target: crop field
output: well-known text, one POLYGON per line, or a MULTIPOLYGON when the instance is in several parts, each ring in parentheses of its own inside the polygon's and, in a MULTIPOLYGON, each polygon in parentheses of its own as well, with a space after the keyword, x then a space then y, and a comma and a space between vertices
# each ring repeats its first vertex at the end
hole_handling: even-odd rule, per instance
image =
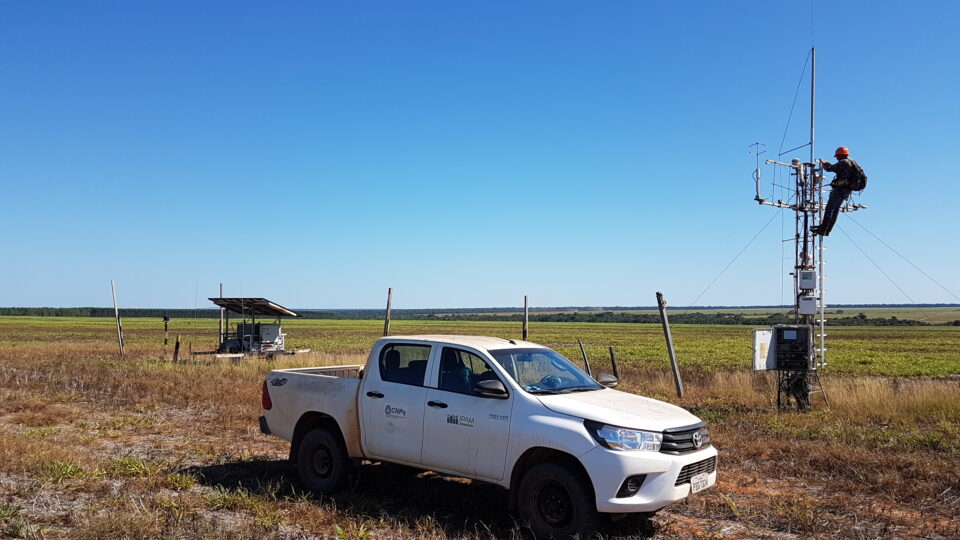
MULTIPOLYGON (((273 359, 218 360, 198 353, 214 348, 217 321, 176 319, 170 323, 170 343, 164 353, 162 322, 156 319, 125 319, 126 359, 118 358, 113 319, 0 317, 0 538, 521 538, 525 532, 507 513, 504 492, 495 486, 374 463, 363 464, 347 492, 322 499, 306 494, 286 464, 287 442, 258 433, 262 376, 272 368, 364 363, 365 353, 383 330, 381 321, 285 320, 288 349, 313 349, 310 353, 273 359), (173 339, 182 336, 181 362, 171 362, 173 339)), ((666 508, 649 520, 626 519, 604 526, 603 536, 654 538, 960 538, 960 327, 828 327, 829 364, 822 376, 829 407, 818 394, 810 413, 776 412, 772 374, 750 372, 751 327, 675 325, 673 334, 687 395, 676 398, 660 325, 532 323, 529 338, 578 360, 577 337, 583 340, 595 371, 609 371, 609 346, 615 347, 621 368, 622 389, 681 404, 709 422, 720 457, 718 486, 666 508)), ((391 334, 445 333, 521 337, 517 322, 392 322, 391 334)))

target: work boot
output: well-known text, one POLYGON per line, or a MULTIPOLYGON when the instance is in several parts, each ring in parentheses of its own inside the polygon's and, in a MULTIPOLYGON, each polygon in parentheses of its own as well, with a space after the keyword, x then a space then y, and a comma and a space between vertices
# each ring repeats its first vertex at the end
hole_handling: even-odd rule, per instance
POLYGON ((810 232, 815 235, 820 234, 820 230, 819 226, 813 226, 810 228, 810 232))

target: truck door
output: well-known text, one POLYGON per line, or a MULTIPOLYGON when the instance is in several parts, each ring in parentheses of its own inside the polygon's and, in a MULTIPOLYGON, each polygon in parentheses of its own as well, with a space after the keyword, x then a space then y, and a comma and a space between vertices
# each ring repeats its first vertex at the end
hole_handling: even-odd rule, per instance
POLYGON ((496 480, 503 479, 505 459, 508 444, 513 397, 508 395, 505 399, 479 396, 472 387, 475 383, 484 380, 500 380, 499 376, 479 354, 461 348, 444 346, 440 354, 440 366, 431 382, 436 388, 427 389, 424 419, 424 443, 422 453, 422 462, 424 466, 496 480))
POLYGON ((424 404, 427 390, 424 385, 427 368, 432 349, 431 345, 399 342, 386 344, 379 352, 378 362, 368 368, 360 394, 363 421, 362 430, 365 450, 369 456, 392 461, 399 461, 411 464, 420 464, 423 435, 423 424, 424 404))

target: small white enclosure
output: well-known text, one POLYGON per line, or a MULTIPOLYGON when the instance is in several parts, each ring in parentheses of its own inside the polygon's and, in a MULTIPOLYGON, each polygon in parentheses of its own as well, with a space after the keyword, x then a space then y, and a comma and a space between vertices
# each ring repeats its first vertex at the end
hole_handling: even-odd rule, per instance
POLYGON ((773 333, 773 329, 769 328, 753 329, 753 362, 754 370, 772 370, 776 368, 776 357, 775 344, 772 340, 773 333))

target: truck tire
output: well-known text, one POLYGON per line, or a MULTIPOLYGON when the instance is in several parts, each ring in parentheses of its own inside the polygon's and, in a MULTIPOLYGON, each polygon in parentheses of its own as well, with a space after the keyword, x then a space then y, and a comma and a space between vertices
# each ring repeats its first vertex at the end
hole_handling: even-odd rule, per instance
POLYGON ((586 488, 580 476, 560 464, 547 462, 535 465, 524 474, 518 489, 518 508, 521 520, 527 524, 538 539, 556 539, 569 538, 579 534, 581 538, 589 538, 596 528, 598 515, 590 490, 586 488))
POLYGON ((344 486, 348 478, 352 465, 341 438, 327 429, 317 428, 308 432, 300 442, 297 454, 297 471, 302 484, 311 491, 317 494, 328 494, 336 492, 344 486))

